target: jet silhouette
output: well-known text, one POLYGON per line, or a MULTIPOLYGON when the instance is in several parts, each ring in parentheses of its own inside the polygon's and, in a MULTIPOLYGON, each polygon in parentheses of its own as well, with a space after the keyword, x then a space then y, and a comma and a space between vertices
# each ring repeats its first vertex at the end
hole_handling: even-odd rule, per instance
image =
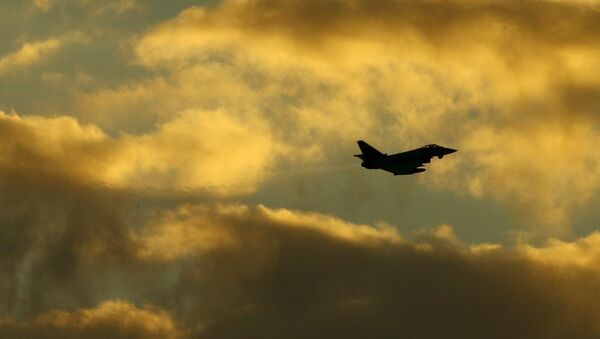
POLYGON ((445 155, 456 152, 457 150, 440 146, 434 144, 426 145, 416 149, 391 155, 384 154, 362 140, 357 142, 362 154, 353 155, 363 160, 361 166, 368 169, 381 169, 392 173, 395 175, 408 175, 423 172, 427 169, 421 167, 430 162, 435 155, 440 159, 445 155))

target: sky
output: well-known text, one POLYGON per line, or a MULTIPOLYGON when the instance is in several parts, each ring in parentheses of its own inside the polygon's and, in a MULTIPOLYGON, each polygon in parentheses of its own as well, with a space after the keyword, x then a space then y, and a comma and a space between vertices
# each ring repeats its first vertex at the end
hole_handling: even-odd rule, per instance
POLYGON ((600 2, 593 0, 324 0, 172 0, 9 0, 0 2, 0 320, 0 337, 21 338, 536 338, 599 338, 600 334, 600 138, 600 2), (460 150, 442 159, 433 159, 424 173, 404 177, 361 168, 356 141, 362 139, 389 154, 433 143, 460 150))

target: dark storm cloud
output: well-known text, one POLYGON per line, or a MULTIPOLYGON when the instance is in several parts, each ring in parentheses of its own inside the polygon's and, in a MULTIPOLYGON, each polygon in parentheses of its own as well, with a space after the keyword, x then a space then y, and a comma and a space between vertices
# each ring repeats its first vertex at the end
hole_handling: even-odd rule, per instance
MULTIPOLYGON (((99 336, 172 338, 178 336, 204 338, 398 337, 515 338, 592 338, 599 335, 598 270, 593 266, 579 266, 572 263, 596 258, 595 254, 584 252, 555 266, 553 246, 538 253, 545 260, 539 260, 528 252, 490 246, 468 247, 455 240, 449 228, 444 227, 433 233, 425 233, 408 242, 388 226, 373 227, 348 223, 327 215, 230 204, 187 205, 163 214, 140 228, 126 211, 131 207, 124 198, 57 178, 3 173, 3 183, 2 239, 13 239, 3 242, 2 268, 5 273, 1 293, 6 316, 0 323, 0 332, 18 338, 37 333, 56 333, 56 337, 99 336), (158 308, 145 311, 126 302, 99 303, 108 296, 133 303, 148 302, 158 308), (122 317, 135 317, 130 322, 122 317)), ((585 243, 566 245, 585 250, 585 243)))
POLYGON ((600 334, 595 314, 600 310, 600 304, 595 301, 598 285, 594 282, 598 272, 570 267, 561 270, 533 261, 520 252, 502 249, 475 251, 438 235, 423 243, 404 242, 384 229, 367 231, 358 226, 328 217, 259 207, 255 210, 203 206, 185 208, 165 220, 166 224, 188 221, 192 228, 210 227, 214 224, 230 233, 236 244, 212 250, 183 266, 175 288, 176 293, 168 298, 186 323, 196 323, 199 317, 205 318, 204 337, 211 338, 282 338, 326 337, 331 338, 397 337, 446 338, 567 338, 571 337, 592 338, 600 334))
POLYGON ((0 207, 1 211, 0 264, 3 273, 0 279, 0 295, 2 299, 2 312, 24 315, 33 314, 56 307, 66 307, 70 305, 88 306, 95 301, 90 279, 96 269, 105 265, 118 265, 131 249, 132 244, 123 220, 126 214, 126 208, 132 208, 122 194, 109 190, 83 185, 79 181, 57 175, 50 175, 42 172, 32 173, 3 169, 0 173, 0 207))

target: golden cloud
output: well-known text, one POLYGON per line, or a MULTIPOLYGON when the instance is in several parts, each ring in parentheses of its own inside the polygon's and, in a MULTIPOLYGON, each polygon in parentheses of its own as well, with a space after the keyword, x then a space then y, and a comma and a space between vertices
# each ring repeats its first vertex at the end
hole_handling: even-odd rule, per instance
POLYGON ((50 10, 50 8, 54 5, 54 1, 52 0, 32 0, 32 3, 33 7, 44 12, 46 12, 50 10))
MULTIPOLYGON (((399 335, 437 337, 492 338, 523 337, 592 338, 600 333, 597 323, 597 271, 596 251, 587 251, 597 235, 571 243, 549 243, 547 247, 522 246, 515 249, 508 249, 496 244, 465 245, 455 238, 450 226, 445 225, 419 236, 417 242, 401 240, 396 232, 352 224, 327 215, 263 207, 249 208, 242 205, 189 205, 168 214, 167 219, 152 225, 153 232, 169 234, 183 230, 182 235, 220 233, 218 238, 189 236, 190 241, 179 240, 162 244, 172 248, 188 248, 179 252, 180 258, 170 254, 169 261, 181 263, 176 297, 167 297, 186 304, 179 312, 187 324, 201 322, 203 335, 228 337, 235 331, 241 331, 251 337, 302 337, 326 334, 333 339, 350 335, 388 337, 399 335), (560 255, 568 252, 574 254, 567 260, 560 255)), ((168 258, 147 256, 143 260, 163 260, 168 258)))
MULTIPOLYGON (((150 338, 209 337, 295 338, 322 337, 597 338, 600 334, 598 233, 570 241, 551 239, 539 246, 521 242, 514 248, 488 243, 468 245, 460 241, 449 224, 405 236, 399 234, 394 226, 357 224, 323 213, 229 203, 225 198, 257 189, 282 157, 323 161, 306 155, 329 154, 366 135, 384 148, 434 141, 459 147, 460 155, 435 163, 422 181, 485 198, 491 197, 515 211, 540 234, 563 232, 574 209, 584 205, 597 190, 599 153, 589 146, 597 143, 598 73, 597 14, 594 3, 522 1, 300 1, 268 0, 260 1, 228 1, 210 8, 194 7, 148 31, 134 42, 135 62, 156 72, 149 78, 83 95, 81 106, 87 125, 72 117, 37 117, 0 113, 0 325, 0 337, 139 337, 150 338), (195 191, 194 199, 208 202, 183 204, 178 192, 195 191)), ((39 45, 32 53, 16 51, 3 59, 15 68, 34 64, 53 49, 39 45)))
POLYGON ((125 301, 107 301, 92 309, 81 309, 71 312, 55 310, 41 314, 30 320, 19 320, 8 318, 0 319, 0 334, 7 338, 87 338, 138 338, 171 339, 181 338, 185 335, 166 312, 155 308, 141 309, 125 301))
POLYGON ((564 241, 557 239, 548 239, 543 247, 537 247, 526 244, 521 245, 520 250, 530 257, 546 264, 559 267, 580 267, 592 270, 596 270, 600 269, 600 251, 598 245, 600 242, 600 233, 594 232, 586 237, 578 239, 572 242, 564 241))
MULTIPOLYGON (((0 57, 0 75, 7 74, 13 74, 16 72, 21 71, 32 65, 38 64, 43 62, 50 56, 55 53, 66 44, 85 41, 85 37, 78 32, 70 32, 59 36, 50 38, 43 40, 31 41, 22 43, 19 49, 8 54, 0 57)), ((41 4, 50 4, 42 1, 41 4)))
POLYGON ((364 245, 386 243, 398 243, 403 240, 394 227, 382 224, 376 228, 366 225, 359 225, 346 222, 334 217, 318 213, 310 213, 281 209, 270 209, 260 204, 254 211, 244 205, 232 205, 217 204, 195 206, 191 205, 183 206, 175 211, 166 214, 163 218, 146 226, 142 233, 132 235, 139 243, 139 258, 146 260, 175 260, 181 257, 200 254, 217 249, 230 248, 241 246, 238 237, 230 231, 230 225, 232 221, 241 223, 245 220, 264 220, 285 228, 295 228, 322 233, 342 241, 364 245))
POLYGON ((38 117, 10 115, 0 112, 0 127, 3 139, 0 148, 0 169, 7 171, 16 171, 33 175, 48 174, 70 177, 83 182, 121 188, 171 190, 204 190, 219 194, 237 194, 253 190, 266 174, 265 170, 272 160, 276 151, 268 128, 258 122, 241 120, 219 112, 201 112, 187 111, 181 113, 178 118, 162 125, 153 133, 139 136, 123 135, 117 138, 110 137, 96 126, 79 124, 75 119, 67 117, 44 118, 38 117))
POLYGON ((566 124, 554 121, 546 121, 541 124, 530 125, 526 121, 523 126, 500 127, 486 126, 473 126, 470 136, 464 138, 459 148, 471 155, 462 159, 453 159, 443 164, 435 164, 435 168, 440 174, 433 183, 439 187, 444 186, 461 185, 456 189, 465 190, 478 197, 490 196, 510 207, 524 224, 540 236, 557 235, 566 235, 572 211, 585 205, 600 183, 600 172, 596 171, 600 163, 600 154, 597 149, 588 146, 600 142, 593 123, 570 123, 566 124), (540 224, 545 227, 536 229, 535 224, 540 224))
POLYGON ((61 40, 57 38, 51 38, 47 40, 25 43, 16 51, 13 52, 0 58, 0 74, 6 73, 20 69, 36 63, 49 54, 54 52, 60 48, 62 44, 61 40))
POLYGON ((591 33, 600 23, 596 4, 579 2, 535 1, 452 1, 448 2, 412 1, 296 1, 274 0, 270 1, 229 1, 211 8, 193 7, 151 30, 135 43, 136 61, 149 68, 168 69, 170 76, 115 90, 112 100, 105 100, 107 92, 92 94, 86 101, 101 101, 107 109, 123 105, 155 106, 152 93, 167 90, 180 105, 203 105, 186 94, 206 88, 206 83, 218 78, 210 103, 235 113, 250 107, 260 119, 291 132, 278 136, 280 142, 296 149, 315 144, 321 154, 327 154, 329 140, 349 142, 367 137, 386 148, 393 144, 386 135, 400 135, 393 145, 411 146, 430 142, 447 143, 463 150, 459 157, 441 165, 446 169, 430 172, 425 180, 440 188, 452 187, 482 198, 490 197, 515 212, 521 225, 529 225, 532 233, 559 235, 568 232, 573 209, 584 206, 598 186, 596 151, 587 146, 595 140, 600 79, 597 36, 591 33))
POLYGON ((328 337, 366 336, 391 337, 398 335, 438 337, 566 337, 592 338, 598 335, 598 284, 597 253, 593 249, 597 234, 571 242, 553 241, 544 246, 520 245, 513 250, 496 244, 467 245, 459 241, 448 224, 405 240, 388 226, 359 225, 318 213, 221 203, 189 204, 153 217, 142 227, 138 227, 124 199, 86 188, 81 193, 68 184, 46 197, 23 185, 30 193, 1 215, 3 223, 21 227, 0 229, 2 239, 18 238, 17 246, 3 243, 1 265, 5 274, 0 281, 0 294, 5 315, 0 322, 0 334, 15 337, 47 333, 58 337, 106 335, 118 337, 230 337, 240 333, 253 337, 313 337, 326 333, 328 337), (107 300, 106 296, 128 300, 102 303, 95 309, 87 309, 88 305, 107 300), (158 307, 141 309, 131 305, 147 301, 158 307), (67 307, 75 311, 56 311, 67 307), (18 212, 26 206, 27 214, 18 212))

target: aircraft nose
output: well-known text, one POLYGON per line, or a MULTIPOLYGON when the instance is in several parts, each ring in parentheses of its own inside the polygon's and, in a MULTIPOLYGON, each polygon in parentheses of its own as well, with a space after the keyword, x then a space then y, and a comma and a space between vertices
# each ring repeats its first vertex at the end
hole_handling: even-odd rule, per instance
POLYGON ((445 152, 446 154, 450 154, 458 151, 455 149, 449 148, 445 148, 445 152))

